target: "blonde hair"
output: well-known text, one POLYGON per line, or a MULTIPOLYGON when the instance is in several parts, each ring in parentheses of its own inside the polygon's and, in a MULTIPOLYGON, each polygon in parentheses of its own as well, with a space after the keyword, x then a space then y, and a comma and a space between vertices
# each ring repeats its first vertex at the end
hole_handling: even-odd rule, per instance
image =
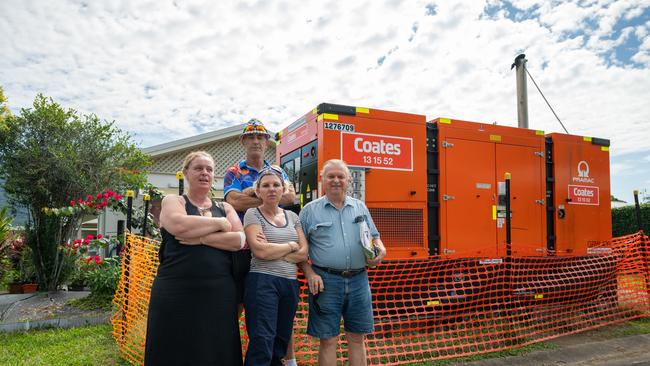
POLYGON ((197 157, 202 156, 206 157, 212 161, 212 162, 214 166, 214 160, 213 158, 208 152, 204 151, 193 151, 188 154, 185 158, 183 164, 183 171, 186 171, 189 167, 192 161, 197 158, 197 157))

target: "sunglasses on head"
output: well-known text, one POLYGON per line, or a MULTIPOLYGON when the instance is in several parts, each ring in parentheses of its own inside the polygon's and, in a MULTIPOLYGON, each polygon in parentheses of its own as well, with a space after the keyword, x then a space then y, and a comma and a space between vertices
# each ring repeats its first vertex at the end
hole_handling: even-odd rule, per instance
POLYGON ((274 165, 270 165, 263 168, 261 172, 267 171, 268 172, 274 172, 282 174, 283 172, 283 170, 278 166, 274 165))
POLYGON ((257 181, 259 181, 263 176, 270 175, 274 175, 278 176, 282 181, 283 179, 283 173, 282 169, 276 166, 268 166, 266 167, 260 171, 257 177, 257 181))
POLYGON ((252 132, 256 132, 267 133, 267 131, 265 127, 261 125, 247 125, 244 130, 244 133, 252 132))

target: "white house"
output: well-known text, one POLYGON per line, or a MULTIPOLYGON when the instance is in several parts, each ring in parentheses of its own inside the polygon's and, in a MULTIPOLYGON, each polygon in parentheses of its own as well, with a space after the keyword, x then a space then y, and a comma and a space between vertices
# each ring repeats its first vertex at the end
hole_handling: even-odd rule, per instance
MULTIPOLYGON (((206 151, 212 155, 215 161, 215 174, 213 186, 215 191, 214 197, 219 200, 223 199, 223 180, 226 169, 244 158, 244 151, 239 141, 239 136, 246 124, 242 124, 198 135, 171 141, 142 149, 142 151, 150 156, 153 162, 148 177, 150 183, 159 189, 165 194, 178 194, 179 183, 176 177, 176 172, 182 170, 182 164, 185 157, 189 152, 201 150, 206 151)), ((97 232, 107 236, 117 235, 117 221, 127 219, 120 213, 110 211, 105 215, 101 215, 97 221, 97 232)), ((267 161, 275 162, 275 144, 272 139, 266 154, 267 161)), ((134 209, 142 210, 143 205, 142 196, 138 194, 134 200, 134 209)), ((276 134, 269 131, 272 137, 276 134)))

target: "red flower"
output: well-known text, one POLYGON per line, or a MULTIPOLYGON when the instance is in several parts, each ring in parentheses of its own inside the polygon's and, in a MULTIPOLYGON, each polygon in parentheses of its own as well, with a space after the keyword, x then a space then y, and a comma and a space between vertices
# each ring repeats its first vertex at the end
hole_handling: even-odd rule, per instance
POLYGON ((86 200, 89 201, 90 201, 94 198, 90 195, 88 195, 86 200))
POLYGON ((89 257, 91 256, 87 257, 86 262, 87 266, 93 259, 93 257, 89 257))
POLYGON ((83 242, 84 245, 87 245, 89 243, 89 239, 84 239, 83 242))
POLYGON ((98 234, 97 235, 97 239, 100 239, 104 236, 100 233, 98 234))
POLYGON ((86 205, 89 207, 92 207, 92 202, 88 201, 87 203, 86 201, 86 205))
POLYGON ((79 205, 83 204, 84 201, 82 199, 78 199, 78 201, 77 201, 79 205))
POLYGON ((102 205, 105 206, 109 205, 108 204, 108 201, 105 199, 102 200, 102 205))
POLYGON ((73 200, 70 201, 70 206, 74 206, 76 202, 73 200))
POLYGON ((97 193, 96 196, 97 200, 98 199, 102 198, 102 194, 101 193, 97 193))
POLYGON ((116 194, 115 197, 115 199, 119 200, 122 199, 122 195, 118 194, 116 194))
POLYGON ((105 193, 106 197, 111 197, 115 195, 115 193, 109 190, 105 193))

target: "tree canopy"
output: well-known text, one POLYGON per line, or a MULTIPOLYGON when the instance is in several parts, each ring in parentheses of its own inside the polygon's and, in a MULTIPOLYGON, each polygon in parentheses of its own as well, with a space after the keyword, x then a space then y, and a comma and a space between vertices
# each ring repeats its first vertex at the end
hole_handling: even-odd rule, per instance
POLYGON ((80 114, 72 109, 65 109, 51 99, 40 94, 35 97, 32 108, 22 109, 20 114, 4 119, 5 128, 0 129, 0 178, 5 180, 5 190, 12 203, 27 207, 30 216, 28 241, 33 250, 40 283, 52 291, 57 286, 60 269, 56 269, 60 252, 59 245, 73 234, 79 217, 73 220, 44 215, 44 208, 66 206, 72 198, 98 193, 108 188, 116 191, 139 188, 146 180, 144 170, 150 163, 150 159, 133 144, 130 136, 115 127, 113 123, 101 120, 94 114, 80 114))

